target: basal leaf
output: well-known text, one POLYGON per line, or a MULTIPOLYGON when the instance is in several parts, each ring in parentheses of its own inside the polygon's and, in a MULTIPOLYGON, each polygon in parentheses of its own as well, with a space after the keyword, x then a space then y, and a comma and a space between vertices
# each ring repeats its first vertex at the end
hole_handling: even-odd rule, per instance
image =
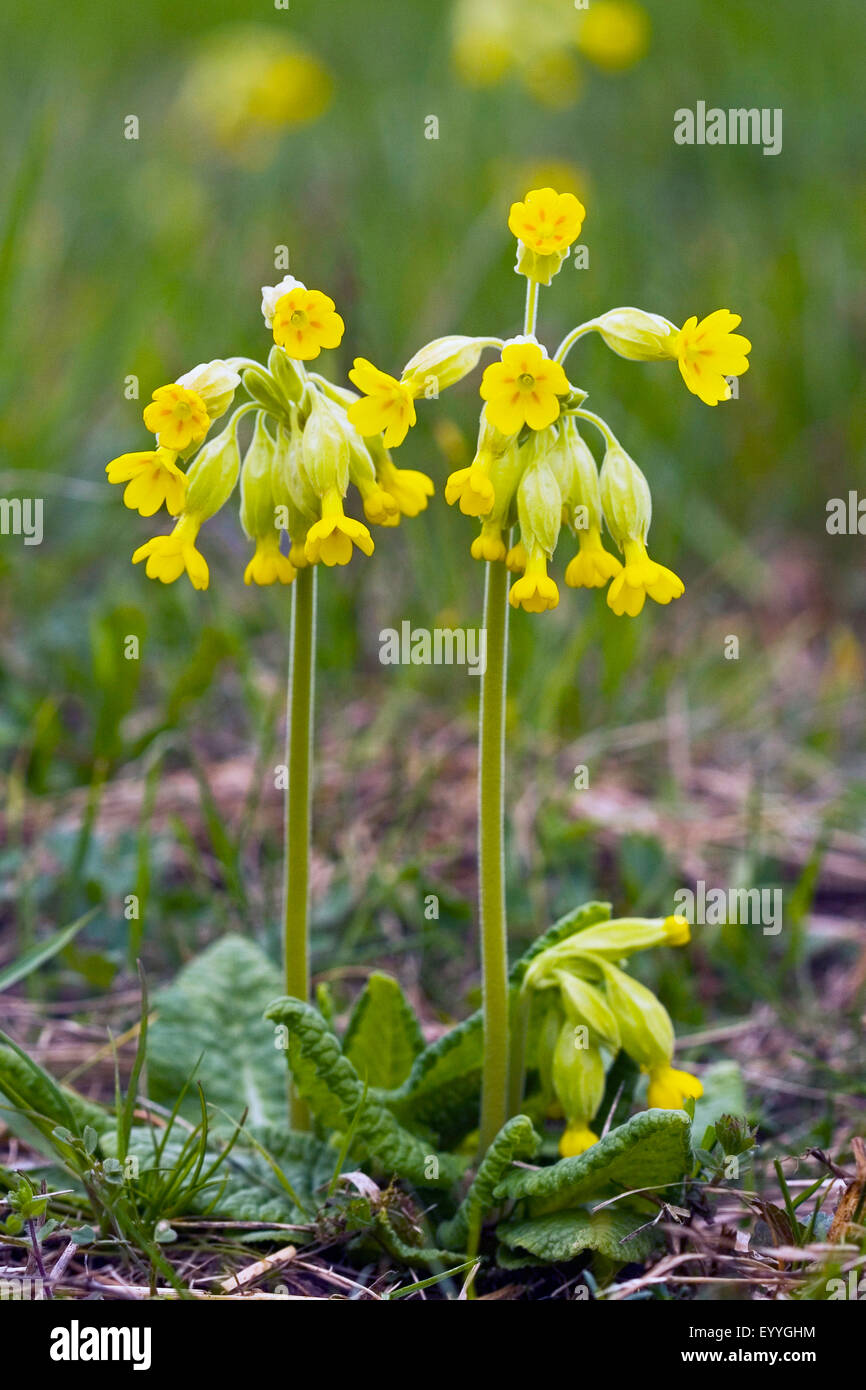
MULTIPOLYGON (((148 1072, 151 1098, 172 1106, 197 1064, 196 1078, 202 1085, 207 1100, 237 1121, 246 1107, 251 1126, 280 1121, 286 1113, 286 1080, 283 1060, 272 1028, 263 1018, 264 1009, 280 988, 280 974, 257 945, 237 935, 229 935, 210 947, 184 967, 173 984, 156 996, 157 1017, 151 1028, 148 1045, 148 1072)), ((196 1114, 196 1100, 192 1094, 185 1103, 184 1114, 196 1114)), ((214 1115, 214 1129, 225 1131, 227 1122, 224 1116, 214 1115)))
POLYGON ((477 1229, 485 1214, 496 1205, 495 1190, 516 1158, 531 1158, 537 1151, 541 1141, 528 1117, 521 1114, 512 1118, 502 1128, 485 1155, 469 1190, 454 1218, 442 1223, 439 1229, 439 1241, 455 1249, 465 1248, 471 1229, 477 1229))
POLYGON ((378 1095, 366 1088, 349 1060, 342 1052, 339 1041, 316 1010, 298 1000, 283 997, 271 1004, 266 1011, 267 1019, 286 1028, 291 1036, 287 1055, 298 1089, 322 1124, 343 1134, 353 1131, 353 1149, 376 1161, 388 1176, 396 1175, 425 1186, 451 1186, 459 1177, 460 1165, 451 1155, 434 1153, 428 1144, 402 1127, 378 1095))
POLYGON ((373 1087, 389 1090, 398 1088, 410 1073, 414 1059, 423 1049, 424 1043, 418 1021, 397 980, 388 975, 377 972, 371 975, 356 1003, 343 1040, 343 1051, 352 1063, 360 1078, 373 1087))
POLYGON ((494 1195, 499 1198, 529 1199, 531 1216, 538 1216, 576 1205, 599 1193, 651 1187, 673 1187, 686 1173, 691 1158, 690 1123, 684 1112, 653 1109, 639 1113, 615 1129, 581 1155, 563 1159, 550 1166, 534 1170, 514 1169, 501 1182, 494 1195))
MULTIPOLYGON (((571 1260, 588 1250, 596 1251, 620 1263, 645 1260, 658 1236, 652 1228, 640 1230, 652 1217, 629 1203, 618 1203, 593 1212, 583 1209, 558 1211, 536 1218, 499 1223, 497 1236, 510 1252, 528 1252, 533 1264, 537 1259, 549 1264, 571 1260)), ((507 1263, 512 1268, 515 1262, 509 1257, 507 1263)))

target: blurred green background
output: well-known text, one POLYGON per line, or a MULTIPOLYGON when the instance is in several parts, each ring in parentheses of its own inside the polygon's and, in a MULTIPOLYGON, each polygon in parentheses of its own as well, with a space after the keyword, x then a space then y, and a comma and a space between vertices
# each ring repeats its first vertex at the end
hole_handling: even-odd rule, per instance
MULTIPOLYGON (((154 387, 215 356, 268 354, 259 287, 278 280, 273 248, 288 245, 293 274, 334 296, 348 331, 323 368, 340 381, 357 353, 394 372, 424 340, 450 331, 508 336, 521 330, 522 296, 506 222, 509 203, 539 181, 573 185, 585 202, 589 269, 565 268, 542 297, 539 332, 552 348, 571 325, 617 304, 636 304, 679 321, 725 305, 740 313, 754 352, 737 401, 711 411, 686 392, 675 369, 624 363, 592 336, 570 358, 571 371, 647 474, 654 492, 653 554, 685 576, 686 598, 633 621, 613 617, 597 594, 565 590, 555 613, 512 618, 511 736, 515 931, 535 930, 582 891, 655 912, 688 869, 653 826, 615 825, 607 849, 596 847, 571 793, 571 748, 592 747, 592 783, 621 776, 665 813, 699 792, 689 768, 706 760, 738 777, 749 829, 722 852, 728 881, 789 882, 803 920, 831 831, 862 847, 863 538, 826 535, 826 500, 863 485, 866 165, 859 125, 866 12, 858 2, 644 0, 651 27, 647 55, 617 73, 566 46, 575 89, 546 104, 515 71, 484 87, 467 84, 453 63, 453 7, 444 0, 292 0, 287 11, 237 0, 58 7, 38 2, 6 10, 0 31, 8 69, 0 102, 4 181, 0 251, 2 496, 45 497, 44 544, 0 537, 6 918, 23 940, 93 903, 101 910, 71 965, 98 985, 143 944, 117 909, 131 883, 151 905, 143 949, 162 943, 173 957, 238 918, 273 931, 279 849, 277 818, 258 815, 275 761, 290 595, 242 586, 247 551, 232 504, 203 532, 211 589, 153 585, 128 557, 158 527, 125 510, 103 476, 106 461, 147 441, 140 414, 154 387), (291 42, 315 60, 304 124, 261 99, 267 134, 232 125, 232 55, 245 54, 249 25, 277 59, 291 42), (784 109, 784 151, 772 159, 755 147, 683 148, 673 143, 674 110, 696 105, 784 109), (810 808, 794 857, 761 839, 764 797, 810 808), (150 828, 163 772, 191 768, 200 794, 196 811, 172 810, 150 828), (107 787, 126 778, 135 791, 111 838, 97 832, 107 787), (255 774, 235 797, 212 793, 216 769, 238 756, 255 774), (141 635, 142 661, 123 660, 122 637, 141 635), (722 659, 725 634, 741 637, 740 662, 722 659), (123 396, 128 376, 140 378, 140 401, 123 396), (139 118, 139 139, 123 138, 128 115, 139 118), (424 138, 429 115, 439 119, 438 140, 424 138)), ((428 951, 425 984, 445 1008, 467 962, 463 928, 471 912, 471 721, 478 689, 462 671, 378 666, 380 627, 479 624, 483 568, 468 557, 473 525, 444 504, 441 484, 477 429, 477 375, 420 412, 397 461, 433 474, 438 494, 423 517, 376 536, 376 555, 320 577, 320 736, 325 770, 316 823, 322 876, 317 964, 374 957, 381 948, 428 951), (423 936, 416 894, 434 881, 448 908, 435 947, 423 936), (439 761, 411 764, 409 749, 429 736, 439 761), (438 779, 441 805, 431 822, 429 783, 438 779), (363 780, 384 765, 384 790, 363 780)), ((749 955, 729 944, 718 958, 741 988, 781 988, 801 947, 789 937, 749 955)), ((842 880, 827 891, 844 918, 854 900, 842 880)), ((701 1012, 677 981, 681 1011, 701 1012)))

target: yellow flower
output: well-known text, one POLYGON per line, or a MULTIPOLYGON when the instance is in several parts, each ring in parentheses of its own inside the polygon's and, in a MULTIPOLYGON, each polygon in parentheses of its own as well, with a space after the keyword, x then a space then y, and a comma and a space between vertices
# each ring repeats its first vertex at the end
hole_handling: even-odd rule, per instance
POLYGON ((355 545, 369 556, 373 552, 374 544, 368 529, 364 524, 345 516, 341 497, 337 488, 331 488, 322 500, 322 518, 311 526, 307 534, 305 545, 306 558, 311 564, 321 561, 328 566, 349 564, 355 545))
POLYGON ((579 235, 586 211, 581 202, 571 193, 560 194, 550 187, 529 191, 524 200, 512 204, 507 225, 514 236, 531 250, 542 256, 565 252, 579 235))
POLYGON ((559 601, 559 592, 556 584, 547 574, 547 560, 543 552, 536 551, 528 556, 525 574, 513 584, 509 592, 509 602, 514 607, 521 607, 526 611, 532 613, 540 613, 556 607, 559 601))
POLYGON ((662 925, 668 944, 672 946, 680 946, 690 943, 690 928, 688 920, 682 915, 677 914, 665 918, 662 925))
POLYGON ((495 500, 495 491, 486 470, 481 464, 474 462, 470 466, 456 471, 449 476, 446 483, 445 496, 448 504, 452 505, 458 500, 462 514, 476 517, 485 515, 492 510, 495 500))
POLYGON ((394 526, 399 524, 400 514, 400 509, 394 497, 375 482, 369 488, 362 490, 362 501, 366 519, 373 524, 384 526, 394 526))
POLYGON ((402 515, 414 517, 427 508, 428 500, 434 493, 434 485, 431 479, 421 471, 397 468, 389 456, 383 452, 376 456, 377 476, 386 493, 393 499, 402 515))
POLYGON ((508 550, 506 557, 506 565, 509 571, 516 573, 522 573, 526 570, 528 561, 526 549, 522 541, 519 541, 508 550))
POLYGON ((290 357, 301 360, 311 360, 317 357, 322 349, 331 349, 339 346, 345 330, 344 320, 335 311, 334 301, 320 291, 307 289, 299 285, 280 298, 275 306, 272 325, 275 344, 284 347, 290 357))
POLYGON ((111 484, 127 483, 123 499, 126 506, 144 516, 153 516, 164 503, 171 514, 176 516, 183 509, 186 486, 186 476, 176 464, 176 453, 164 447, 160 447, 155 450, 127 453, 111 461, 106 468, 108 480, 111 484))
POLYGON ((153 392, 152 402, 145 407, 143 417, 145 426, 157 436, 160 445, 176 452, 182 452, 205 438, 210 425, 210 419, 205 403, 196 391, 176 383, 170 383, 153 392))
POLYGON ((626 69, 640 60, 646 51, 649 37, 649 21, 646 12, 630 0, 594 0, 583 17, 578 39, 578 48, 591 60, 605 71, 618 71, 626 69))
POLYGON ((732 332, 741 322, 742 317, 722 308, 699 322, 694 315, 685 322, 676 341, 676 349, 680 372, 689 390, 707 404, 713 406, 731 397, 731 388, 725 377, 743 375, 749 367, 747 355, 751 349, 751 342, 742 335, 732 332))
POLYGON ((649 1108, 680 1109, 686 1097, 700 1098, 703 1093, 703 1087, 700 1081, 690 1073, 673 1068, 667 1062, 651 1067, 647 1099, 649 1108))
POLYGON ((571 587, 582 587, 593 588, 602 587, 621 572, 622 566, 618 558, 603 547, 599 527, 593 527, 578 532, 579 552, 570 562, 565 573, 565 583, 571 587))
POLYGON ((246 567, 244 575, 245 585, 255 584, 261 586, 271 585, 278 581, 282 584, 290 584, 296 576, 297 571, 288 557, 282 554, 279 547, 279 534, 275 529, 274 532, 257 538, 254 555, 246 567))
POLYGON ((470 549, 472 557, 479 560, 491 562, 500 562, 506 560, 506 546, 502 534, 500 523, 496 521, 483 521, 481 533, 472 542, 470 549))
POLYGON ((137 549, 132 556, 133 565, 146 560, 146 575, 165 584, 174 582, 185 570, 195 590, 206 590, 209 583, 209 571, 205 559, 197 549, 195 543, 201 524, 200 518, 192 514, 187 514, 178 521, 174 529, 169 535, 155 537, 137 549))
POLYGON ((417 423, 412 388, 377 368, 365 358, 356 358, 348 377, 363 394, 364 398, 353 403, 347 410, 349 421, 363 437, 383 433, 385 448, 397 447, 403 442, 410 427, 417 423))
POLYGON ((560 414, 559 396, 566 395, 570 387, 562 366, 546 357, 537 342, 521 341, 505 345, 500 361, 489 365, 484 372, 480 389, 481 396, 487 403, 487 418, 492 425, 506 435, 516 434, 525 424, 535 431, 542 430, 552 424, 560 414))
POLYGON ((607 605, 619 616, 626 614, 631 617, 637 616, 643 609, 647 595, 656 602, 664 605, 684 594, 684 583, 675 573, 651 560, 642 541, 632 540, 624 544, 625 564, 621 571, 613 580, 607 594, 607 605))
POLYGON ((564 1158, 577 1156, 584 1152, 598 1141, 598 1136, 584 1123, 580 1121, 573 1121, 568 1124, 559 1141, 559 1153, 564 1158))

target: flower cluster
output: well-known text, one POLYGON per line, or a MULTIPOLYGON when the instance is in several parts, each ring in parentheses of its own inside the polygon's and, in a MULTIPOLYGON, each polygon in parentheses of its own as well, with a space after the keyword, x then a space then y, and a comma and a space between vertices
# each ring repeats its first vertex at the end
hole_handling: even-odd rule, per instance
POLYGON ((578 547, 564 574, 570 587, 607 588, 607 603, 616 615, 638 616, 648 598, 665 605, 685 592, 679 576, 650 557, 646 548, 653 507, 648 481, 603 419, 585 408, 586 392, 568 381, 564 363, 577 339, 596 331, 611 350, 632 361, 676 361, 687 388, 711 406, 731 396, 729 378, 747 371, 750 341, 735 332, 739 317, 722 309, 701 321, 691 317, 680 330, 668 319, 634 308, 618 308, 578 326, 567 335, 552 358, 534 334, 538 295, 560 270, 583 225, 585 209, 576 196, 541 187, 510 207, 509 227, 517 239, 516 271, 527 280, 527 311, 524 335, 504 342, 495 338, 446 338, 430 344, 413 358, 398 381, 359 358, 351 377, 366 397, 348 412, 359 432, 384 431, 386 443, 399 444, 415 421, 414 398, 424 390, 424 374, 432 374, 436 393, 474 368, 484 347, 499 347, 500 359, 485 368, 480 388, 483 406, 475 456, 470 465, 451 474, 446 483, 446 500, 482 524, 471 550, 475 559, 504 563, 519 576, 510 589, 510 604, 536 614, 557 607, 560 589, 547 572, 564 524, 578 547), (600 469, 579 428, 584 420, 600 433, 606 447, 600 469), (602 535, 606 527, 622 558, 605 548, 602 535), (513 525, 519 522, 521 536, 515 546, 507 543, 513 525))
POLYGON ((523 0, 456 0, 453 23, 453 57, 459 73, 467 84, 478 87, 495 85, 514 76, 541 104, 564 109, 578 97, 581 85, 580 57, 585 58, 608 73, 628 69, 643 57, 649 41, 649 21, 645 10, 633 0, 595 0, 583 8, 557 0, 534 0, 530 19, 523 0))
POLYGON ((622 918, 590 926, 539 953, 529 966, 521 988, 525 996, 540 995, 544 1005, 537 1059, 545 1094, 556 1102, 567 1120, 559 1151, 566 1157, 583 1152, 599 1138, 590 1127, 604 1096, 606 1061, 622 1049, 649 1075, 647 1102, 650 1107, 680 1108, 687 1097, 699 1098, 703 1089, 697 1077, 673 1067, 674 1033, 669 1015, 655 996, 617 964, 636 951, 660 945, 682 946, 690 940, 686 919, 676 916, 663 919, 622 918))
POLYGON ((363 403, 356 394, 305 368, 323 350, 339 346, 345 325, 330 297, 286 275, 279 284, 262 288, 262 315, 275 340, 266 367, 248 358, 230 358, 201 365, 156 391, 144 411, 144 424, 156 436, 154 449, 121 455, 106 467, 110 483, 125 483, 124 503, 144 516, 153 516, 164 505, 177 522, 170 534, 154 537, 134 551, 133 563, 146 562, 147 576, 170 584, 185 572, 196 589, 208 588, 209 568, 196 543, 201 526, 225 505, 240 481, 240 521, 255 550, 243 576, 248 585, 291 584, 299 568, 321 562, 327 566, 348 564, 356 548, 369 556, 375 547, 367 525, 345 514, 344 503, 350 483, 358 490, 367 522, 392 527, 425 508, 434 486, 425 474, 395 467, 380 429, 366 430, 364 439, 349 417, 363 403), (250 398, 235 409, 223 431, 209 440, 211 425, 229 410, 241 385, 250 398), (256 414, 251 438, 242 458, 238 437, 239 422, 249 413, 256 414))

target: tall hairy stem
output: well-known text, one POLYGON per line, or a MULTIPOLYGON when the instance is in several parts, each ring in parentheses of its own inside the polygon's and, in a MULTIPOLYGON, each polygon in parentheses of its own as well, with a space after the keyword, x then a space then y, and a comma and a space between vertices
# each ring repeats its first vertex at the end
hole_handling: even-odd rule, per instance
MULTIPOLYGON (((299 569, 293 588, 287 708, 286 758, 288 774, 284 824, 284 852, 283 935, 286 994, 307 1002, 310 995, 310 955, 309 940, 311 811, 316 609, 316 566, 299 569)), ((308 1121, 305 1104, 291 1085, 290 1094, 290 1119, 293 1129, 307 1129, 308 1121)))
POLYGON ((509 1015, 504 840, 504 775, 509 573, 503 563, 493 562, 486 565, 484 623, 487 635, 487 662, 481 685, 479 738, 479 904, 483 998, 483 1054, 480 1151, 485 1152, 507 1119, 509 1064, 509 1015))

